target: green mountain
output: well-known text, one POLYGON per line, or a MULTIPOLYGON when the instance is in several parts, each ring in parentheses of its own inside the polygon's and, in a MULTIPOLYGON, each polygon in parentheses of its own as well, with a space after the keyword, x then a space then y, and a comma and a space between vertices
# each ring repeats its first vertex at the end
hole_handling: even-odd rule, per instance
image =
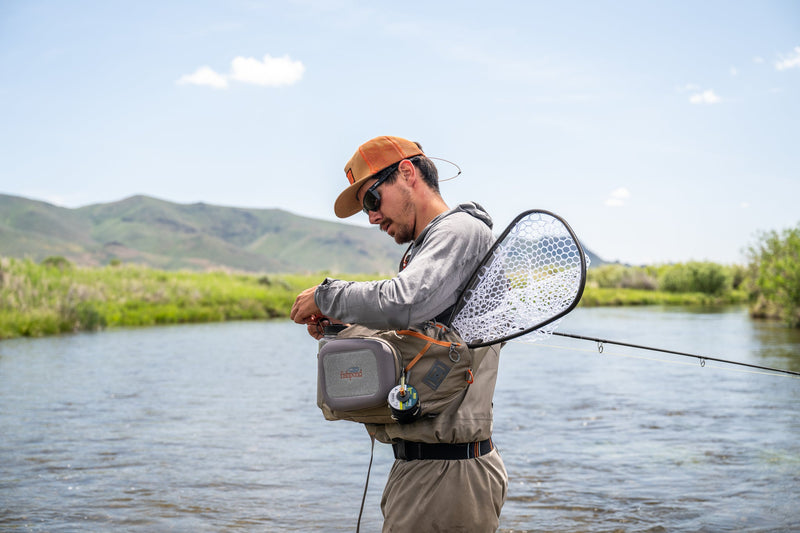
POLYGON ((186 205, 168 202, 145 196, 136 196, 112 203, 92 205, 75 209, 62 208, 44 202, 0 194, 0 256, 28 257, 37 262, 49 256, 62 256, 79 265, 92 266, 104 265, 115 259, 170 270, 184 269, 201 270, 220 268, 257 272, 309 272, 390 273, 395 271, 403 249, 375 229, 302 217, 277 209, 249 209, 215 206, 202 203, 186 205))
MULTIPOLYGON (((295 272, 394 273, 404 249, 375 229, 302 217, 277 209, 248 209, 201 204, 177 204, 145 196, 135 196, 116 202, 71 209, 20 197, 0 194, 0 256, 28 257, 37 262, 49 256, 62 256, 79 265, 100 266, 116 260, 168 270, 189 269, 193 270, 230 269, 242 271, 286 273, 295 272)), ((595 267, 603 262, 587 251, 595 267)))

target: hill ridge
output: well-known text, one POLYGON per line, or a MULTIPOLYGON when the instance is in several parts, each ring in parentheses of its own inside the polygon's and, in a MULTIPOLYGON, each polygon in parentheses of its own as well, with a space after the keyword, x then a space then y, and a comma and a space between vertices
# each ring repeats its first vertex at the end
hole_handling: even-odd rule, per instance
POLYGON ((94 204, 77 208, 64 208, 39 200, 0 194, 0 255, 30 258, 37 262, 49 256, 60 255, 81 266, 102 266, 115 259, 168 270, 187 269, 193 270, 226 269, 254 272, 315 272, 392 273, 402 249, 374 229, 300 216, 281 209, 265 209, 219 206, 203 202, 180 204, 143 195, 135 195, 115 202, 94 204), (345 235, 348 247, 342 249, 340 237, 345 235))
MULTIPOLYGON (((201 202, 182 204, 139 194, 114 202, 93 204, 77 208, 60 207, 43 201, 0 193, 0 256, 27 257, 38 262, 50 256, 62 256, 81 266, 101 266, 115 260, 167 270, 203 270, 220 269, 251 272, 294 273, 326 272, 394 274, 403 249, 376 229, 297 215, 279 208, 251 208, 223 206, 201 202)), ((603 262, 587 250, 594 266, 603 262)))

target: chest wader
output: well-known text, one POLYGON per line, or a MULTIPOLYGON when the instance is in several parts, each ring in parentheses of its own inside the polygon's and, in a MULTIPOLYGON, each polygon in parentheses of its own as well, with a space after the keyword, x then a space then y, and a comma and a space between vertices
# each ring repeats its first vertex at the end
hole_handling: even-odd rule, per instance
MULTIPOLYGON (((486 351, 472 351, 456 332, 436 322, 429 322, 421 327, 407 330, 373 330, 362 326, 336 327, 328 326, 319 344, 318 364, 317 403, 326 419, 382 425, 412 423, 420 419, 435 417, 455 402, 464 399, 464 392, 472 382, 486 351)), ((468 459, 487 454, 494 448, 490 439, 479 443, 457 444, 425 444, 401 440, 392 444, 395 458, 405 460, 428 459, 468 459)), ((359 531, 374 455, 375 432, 369 430, 371 442, 370 459, 357 527, 359 531)))

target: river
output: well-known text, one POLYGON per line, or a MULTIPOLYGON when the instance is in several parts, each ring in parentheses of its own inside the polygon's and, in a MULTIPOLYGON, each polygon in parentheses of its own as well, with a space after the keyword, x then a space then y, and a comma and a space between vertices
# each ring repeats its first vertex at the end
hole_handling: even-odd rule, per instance
MULTIPOLYGON (((299 327, 285 320, 127 329, 36 339, 0 341, 0 531, 180 531, 354 531, 369 462, 370 440, 356 423, 324 421, 315 404, 316 343, 299 327)), ((512 342, 503 349, 495 403, 494 439, 503 456, 511 480, 499 531, 652 531, 800 531, 800 380, 722 364, 605 345, 601 353, 593 342, 551 337, 535 344, 512 342)), ((558 330, 800 371, 800 334, 774 323, 751 321, 743 309, 710 310, 648 307, 577 309, 563 320, 558 330)), ((377 445, 361 531, 380 531, 380 494, 392 460, 390 447, 377 445)))

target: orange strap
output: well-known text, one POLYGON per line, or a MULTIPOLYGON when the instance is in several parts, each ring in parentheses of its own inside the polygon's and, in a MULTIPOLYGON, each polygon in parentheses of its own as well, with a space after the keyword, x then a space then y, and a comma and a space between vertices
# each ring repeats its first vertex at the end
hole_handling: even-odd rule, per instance
POLYGON ((460 344, 437 340, 412 330, 400 330, 396 332, 401 335, 408 335, 416 337, 427 342, 426 346, 413 358, 405 368, 405 372, 408 372, 419 360, 427 351, 433 343, 434 344, 445 347, 453 345, 460 346, 460 344))
POLYGON ((442 346, 450 346, 451 344, 455 344, 456 346, 460 346, 460 343, 453 343, 445 341, 439 341, 418 332, 411 330, 400 330, 396 332, 401 335, 410 335, 429 342, 435 344, 442 346))
POLYGON ((424 348, 413 358, 405 368, 405 372, 408 372, 419 360, 427 351, 430 348, 431 344, 429 341, 424 348))

